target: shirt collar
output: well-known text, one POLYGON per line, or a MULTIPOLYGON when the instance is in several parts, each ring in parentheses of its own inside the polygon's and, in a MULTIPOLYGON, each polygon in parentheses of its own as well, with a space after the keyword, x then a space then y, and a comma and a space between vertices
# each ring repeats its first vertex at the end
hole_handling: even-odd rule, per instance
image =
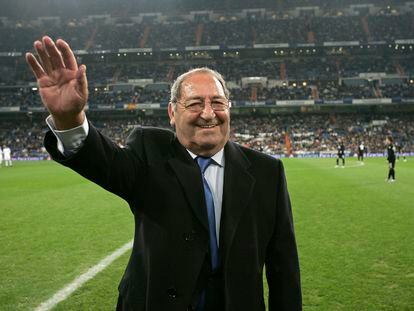
MULTIPOLYGON (((222 148, 222 149, 215 154, 216 155, 211 156, 211 158, 215 163, 216 164, 220 166, 220 167, 224 167, 224 148, 222 148)), ((197 156, 197 155, 190 151, 191 150, 186 149, 187 151, 194 160, 197 156)))

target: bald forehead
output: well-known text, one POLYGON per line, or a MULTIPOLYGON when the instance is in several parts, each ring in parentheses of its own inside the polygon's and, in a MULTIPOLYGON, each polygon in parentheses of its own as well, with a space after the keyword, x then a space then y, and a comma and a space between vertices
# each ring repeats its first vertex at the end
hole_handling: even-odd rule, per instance
POLYGON ((226 97, 225 92, 222 85, 218 79, 213 75, 209 73, 205 72, 199 72, 190 75, 184 79, 182 83, 181 92, 181 98, 196 96, 209 97, 226 97))

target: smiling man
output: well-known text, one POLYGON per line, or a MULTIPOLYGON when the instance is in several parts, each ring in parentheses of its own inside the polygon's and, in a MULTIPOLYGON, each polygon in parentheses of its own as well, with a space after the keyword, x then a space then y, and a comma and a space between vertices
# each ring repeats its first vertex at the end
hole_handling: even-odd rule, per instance
POLYGON ((207 68, 198 68, 190 71, 182 75, 177 79, 172 88, 170 102, 168 110, 171 125, 175 126, 177 137, 180 142, 184 147, 198 155, 205 156, 212 156, 222 149, 229 139, 230 127, 230 109, 229 93, 225 86, 225 82, 219 73, 207 68))
POLYGON ((294 234, 291 207, 282 162, 229 141, 230 123, 230 108, 229 93, 220 74, 208 68, 198 68, 179 76, 172 86, 168 113, 175 132, 157 128, 136 128, 128 138, 126 148, 121 148, 98 131, 86 118, 84 109, 88 99, 86 67, 78 64, 68 44, 60 39, 55 42, 46 36, 33 44, 40 60, 28 52, 25 57, 37 79, 43 103, 50 113, 47 122, 51 130, 46 134, 45 145, 54 160, 73 169, 83 176, 123 198, 129 203, 136 224, 133 251, 119 287, 117 310, 181 311, 186 310, 211 311, 261 311, 265 310, 263 283, 264 265, 269 289, 269 310, 301 310, 302 306, 298 257, 294 234))

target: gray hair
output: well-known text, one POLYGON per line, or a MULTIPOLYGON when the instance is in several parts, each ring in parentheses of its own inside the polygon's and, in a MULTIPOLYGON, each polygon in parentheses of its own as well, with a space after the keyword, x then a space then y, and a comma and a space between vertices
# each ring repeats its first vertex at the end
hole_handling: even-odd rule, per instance
POLYGON ((181 86, 185 79, 194 74, 200 73, 204 73, 209 74, 216 78, 220 83, 223 88, 223 89, 226 99, 229 99, 229 94, 230 96, 229 90, 227 89, 225 81, 222 75, 218 72, 214 70, 207 67, 198 67, 200 68, 195 68, 188 71, 184 73, 177 77, 177 78, 174 82, 171 88, 170 102, 173 106, 175 110, 176 104, 177 103, 181 97, 181 86))

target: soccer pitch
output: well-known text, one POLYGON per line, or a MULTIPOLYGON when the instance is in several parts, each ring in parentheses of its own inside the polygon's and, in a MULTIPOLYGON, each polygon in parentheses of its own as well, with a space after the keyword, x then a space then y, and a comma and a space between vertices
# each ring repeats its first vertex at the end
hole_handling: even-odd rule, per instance
MULTIPOLYGON (((346 169, 334 168, 335 159, 285 159, 284 161, 293 208, 296 234, 300 259, 304 310, 413 310, 414 296, 414 158, 409 158, 407 162, 399 161, 396 165, 396 183, 384 182, 387 172, 386 158, 367 158, 363 167, 354 159, 347 159, 346 169)), ((13 168, 0 168, 0 310, 32 310, 98 262, 133 238, 133 218, 126 203, 67 169, 51 161, 39 162, 15 162, 13 168)), ((129 256, 127 252, 75 292, 67 299, 57 305, 54 310, 115 310, 117 295, 117 287, 129 256)))

